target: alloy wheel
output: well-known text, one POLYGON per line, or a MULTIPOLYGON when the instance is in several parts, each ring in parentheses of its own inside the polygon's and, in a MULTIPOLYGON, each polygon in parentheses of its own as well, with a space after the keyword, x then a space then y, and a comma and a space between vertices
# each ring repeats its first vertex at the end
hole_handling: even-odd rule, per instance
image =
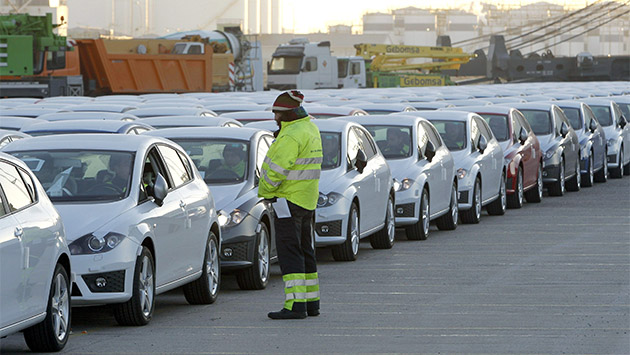
POLYGON ((217 293, 219 285, 219 264, 218 249, 216 243, 214 239, 210 239, 210 240, 207 246, 208 259, 206 261, 206 272, 208 280, 208 286, 211 294, 214 295, 217 293))
POLYGON ((458 207, 457 194, 457 190, 455 186, 452 187, 451 205, 451 209, 452 219, 455 225, 457 224, 458 218, 458 207))
POLYGON ((152 306, 154 298, 153 276, 153 269, 151 261, 148 256, 144 255, 142 262, 142 267, 139 280, 140 282, 139 290, 140 296, 140 307, 144 317, 148 318, 151 314, 152 306))
POLYGON ((475 187, 474 194, 474 201, 475 207, 474 205, 476 217, 478 220, 481 216, 481 212, 482 206, 481 207, 480 187, 479 182, 476 182, 475 187))
POLYGON ((520 207, 523 203, 524 197, 523 185, 523 181, 522 172, 519 171, 519 173, 517 179, 517 193, 518 203, 520 207))
POLYGON ((260 279, 263 283, 267 281, 269 274, 269 256, 268 237, 265 228, 261 228, 259 235, 259 242, 257 254, 258 254, 258 266, 260 279))
POLYGON ((391 196, 388 201, 386 221, 387 225, 387 230, 388 236, 390 243, 393 243, 395 238, 395 226, 394 211, 393 202, 391 198, 391 196))
POLYGON ((54 284, 53 286, 54 292, 52 296, 52 317, 54 333, 58 341, 62 342, 65 338, 68 330, 69 316, 69 297, 67 284, 63 274, 57 274, 54 280, 54 284))
POLYGON ((353 255, 357 255, 358 253, 360 242, 360 238, 358 226, 359 226, 359 218, 357 210, 353 208, 350 220, 351 225, 350 230, 350 239, 352 250, 353 255))
POLYGON ((430 219, 429 210, 429 203, 428 198, 426 192, 422 194, 422 209, 421 214, 423 229, 424 235, 427 236, 429 232, 430 219))
POLYGON ((563 160, 561 160, 560 165, 559 176, 559 180, 561 189, 561 193, 564 194, 565 192, 565 177, 564 164, 563 160))

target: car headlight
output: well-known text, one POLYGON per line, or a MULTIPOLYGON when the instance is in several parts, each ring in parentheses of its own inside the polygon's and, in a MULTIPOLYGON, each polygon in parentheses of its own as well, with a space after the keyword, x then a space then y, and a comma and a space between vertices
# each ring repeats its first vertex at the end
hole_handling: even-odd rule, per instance
POLYGON ((221 227, 230 226, 234 226, 239 224, 243 221, 247 214, 247 213, 238 209, 234 209, 230 214, 222 210, 219 211, 218 216, 218 222, 221 227))
POLYGON ((463 179, 467 174, 467 170, 463 168, 459 168, 457 171, 457 175, 458 179, 463 179))
POLYGON ((404 178, 399 182, 398 180, 394 179, 394 186, 393 186, 396 192, 408 190, 412 186, 415 181, 412 179, 408 178, 404 178))
POLYGON ((126 236, 115 232, 111 232, 102 237, 98 237, 90 233, 79 238, 70 244, 69 248, 72 255, 80 255, 104 253, 110 251, 120 244, 126 236))
POLYGON ((609 139, 607 142, 608 149, 609 148, 614 148, 614 147, 616 143, 616 139, 609 139))
POLYGON ((550 159, 555 153, 555 149, 551 149, 545 152, 545 159, 550 159))
POLYGON ((320 192, 317 203, 317 207, 327 207, 333 205, 342 198, 342 195, 338 193, 333 192, 327 193, 329 194, 324 194, 320 192))

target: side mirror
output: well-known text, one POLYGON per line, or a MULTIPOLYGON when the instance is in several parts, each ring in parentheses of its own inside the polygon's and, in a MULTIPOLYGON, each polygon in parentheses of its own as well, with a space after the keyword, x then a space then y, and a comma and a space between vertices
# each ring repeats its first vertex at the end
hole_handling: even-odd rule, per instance
POLYGON ((561 128, 561 132, 560 130, 561 135, 563 138, 566 137, 569 132, 569 128, 567 124, 564 122, 563 121, 561 128))
POLYGON ((524 144, 525 142, 528 138, 528 134, 526 130, 522 127, 521 128, 519 132, 519 139, 521 144, 524 144))
POLYGON ((426 146, 425 153, 426 159, 430 162, 431 162, 436 153, 436 149, 432 142, 430 141, 428 141, 426 146))
POLYGON ((155 199, 155 203, 159 206, 163 206, 163 201, 167 195, 168 191, 168 186, 166 181, 162 175, 158 173, 155 183, 153 187, 152 195, 155 199))
POLYGON ((593 119, 592 118, 589 124, 589 128, 591 132, 595 132, 597 128, 597 124, 595 120, 593 119))
POLYGON ((480 153, 483 154, 487 147, 488 143, 486 138, 482 135, 480 135, 477 147, 480 153))
POLYGON ((366 168, 367 162, 367 158, 363 150, 359 148, 357 155, 355 163, 355 168, 356 166, 358 173, 363 173, 365 166, 366 168))
POLYGON ((624 128, 627 124, 628 123, 623 115, 620 120, 619 125, 622 128, 624 128))

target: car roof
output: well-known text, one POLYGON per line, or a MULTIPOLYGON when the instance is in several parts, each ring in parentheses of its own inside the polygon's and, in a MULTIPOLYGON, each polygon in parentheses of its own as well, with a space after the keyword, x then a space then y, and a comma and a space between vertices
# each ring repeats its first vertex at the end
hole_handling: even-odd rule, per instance
POLYGON ((270 111, 247 111, 245 112, 235 112, 222 114, 221 117, 227 117, 235 119, 274 119, 274 113, 270 111))
POLYGON ((422 116, 408 115, 396 115, 394 120, 392 119, 393 115, 384 115, 381 114, 377 115, 370 115, 348 116, 343 116, 331 118, 330 120, 342 120, 351 121, 363 125, 377 124, 380 125, 405 126, 413 125, 417 122, 425 120, 422 116))
POLYGON ((94 119, 97 120, 135 120, 138 118, 133 115, 125 113, 107 112, 98 112, 88 111, 86 112, 60 112, 50 113, 37 117, 40 119, 49 121, 66 120, 94 119))
POLYGON ((168 140, 157 137, 152 137, 145 135, 117 135, 113 136, 110 134, 74 134, 70 135, 64 134, 58 135, 49 135, 36 137, 15 141, 5 147, 3 151, 10 151, 14 152, 19 151, 54 150, 95 150, 118 151, 130 151, 134 152, 146 150, 151 144, 158 142, 169 142, 168 140))
POLYGON ((192 126, 203 126, 204 124, 209 126, 222 124, 226 122, 233 122, 237 124, 241 124, 237 121, 229 117, 215 116, 159 116, 157 117, 148 117, 139 119, 138 121, 151 125, 165 125, 176 126, 180 125, 185 126, 189 125, 192 126))
POLYGON ((128 111, 126 112, 139 117, 156 116, 186 115, 193 115, 200 114, 206 112, 211 113, 216 115, 215 113, 208 109, 170 106, 170 107, 141 108, 128 111))
POLYGON ((4 129, 0 129, 0 137, 9 136, 18 136, 26 138, 31 136, 27 134, 19 131, 13 130, 4 129))
POLYGON ((349 121, 342 120, 320 119, 314 119, 310 121, 318 127, 320 131, 336 131, 341 132, 347 130, 349 126, 359 125, 349 121))
POLYGON ((610 105, 613 100, 612 97, 595 97, 591 98, 586 98, 579 100, 586 103, 590 106, 597 105, 610 105))
POLYGON ((35 123, 42 122, 47 122, 40 119, 27 117, 15 116, 0 116, 0 127, 14 127, 17 131, 22 127, 35 123))
POLYGON ((512 107, 505 105, 504 106, 500 105, 478 106, 464 106, 460 107, 448 108, 442 109, 445 111, 465 111, 478 113, 480 112, 492 114, 497 114, 508 115, 512 109, 512 107))
MULTIPOLYGON (((462 121, 468 121, 470 116, 475 114, 471 112, 464 111, 448 110, 442 111, 417 111, 412 115, 422 117, 428 120, 439 120, 462 121)), ((404 114, 409 114, 408 112, 404 114)))
POLYGON ((252 136, 261 131, 260 129, 241 127, 197 127, 193 128, 189 127, 184 127, 180 128, 170 128, 147 132, 141 133, 144 135, 174 138, 174 139, 181 138, 220 138, 246 140, 250 140, 252 136))
POLYGON ((138 126, 153 130, 150 125, 136 121, 131 122, 127 121, 109 120, 73 120, 71 121, 48 121, 31 124, 21 130, 24 132, 29 133, 41 132, 68 131, 76 132, 80 131, 91 132, 110 132, 115 133, 124 128, 130 126, 138 126))
POLYGON ((582 104, 584 104, 582 100, 581 99, 579 100, 564 100, 556 101, 553 103, 562 108, 562 107, 581 108, 582 104))
POLYGON ((1 113, 12 116, 31 117, 35 118, 46 114, 60 112, 59 109, 35 108, 14 108, 10 109, 6 109, 1 113))
POLYGON ((555 101, 550 101, 546 102, 539 102, 517 103, 503 103, 499 105, 513 107, 519 110, 542 110, 547 111, 551 110, 553 106, 557 106, 555 101))

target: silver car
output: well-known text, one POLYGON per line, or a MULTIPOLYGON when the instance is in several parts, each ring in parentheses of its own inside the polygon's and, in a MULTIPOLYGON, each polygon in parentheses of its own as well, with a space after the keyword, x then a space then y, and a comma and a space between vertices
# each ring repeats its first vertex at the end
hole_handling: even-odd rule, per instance
POLYGON ((64 221, 70 248, 73 271, 76 275, 72 296, 73 303, 79 305, 114 304, 114 316, 120 325, 146 325, 153 316, 155 295, 182 286, 187 300, 190 304, 207 304, 216 301, 219 287, 219 269, 220 229, 212 197, 206 185, 191 160, 179 146, 165 139, 140 135, 77 134, 36 137, 13 142, 3 149, 23 160, 37 176, 64 221))
POLYGON ((418 114, 430 121, 435 127, 454 158, 458 179, 458 202, 462 223, 479 223, 481 215, 482 206, 487 206, 487 212, 492 215, 504 215, 506 207, 506 173, 504 165, 503 151, 490 128, 482 117, 474 113, 459 111, 425 111, 418 114))
POLYGON ((241 289, 264 289, 269 281, 269 264, 277 259, 272 209, 263 199, 257 196, 257 188, 262 164, 273 138, 270 132, 256 129, 246 128, 197 127, 167 129, 145 133, 149 135, 166 137, 181 145, 191 157, 210 189, 216 201, 222 238, 222 247, 220 254, 222 271, 228 271, 236 274, 237 281, 241 289))
POLYGON ((116 134, 138 134, 155 129, 151 126, 139 121, 99 120, 88 119, 90 120, 72 120, 46 121, 29 125, 21 129, 21 132, 34 136, 38 136, 60 134, 103 133, 116 134))
POLYGON ((336 118, 359 123, 369 131, 386 160, 394 177, 396 226, 405 228, 407 238, 411 240, 425 240, 429 232, 429 224, 431 220, 436 220, 439 229, 456 230, 458 219, 457 186, 457 177, 453 158, 433 125, 425 119, 419 117, 398 115, 394 121, 391 115, 375 115, 371 116, 352 116, 336 118))
POLYGON ((70 255, 61 218, 48 198, 42 186, 25 164, 17 159, 4 153, 0 153, 0 338, 22 330, 27 344, 32 351, 57 351, 65 347, 70 331, 70 300, 72 273, 70 262, 70 255))
POLYGON ((601 125, 603 126, 607 140, 607 153, 608 167, 611 178, 622 178, 623 175, 630 175, 630 125, 627 123, 629 118, 624 116, 622 111, 618 104, 611 100, 611 98, 589 98, 580 100, 589 105, 601 125))

